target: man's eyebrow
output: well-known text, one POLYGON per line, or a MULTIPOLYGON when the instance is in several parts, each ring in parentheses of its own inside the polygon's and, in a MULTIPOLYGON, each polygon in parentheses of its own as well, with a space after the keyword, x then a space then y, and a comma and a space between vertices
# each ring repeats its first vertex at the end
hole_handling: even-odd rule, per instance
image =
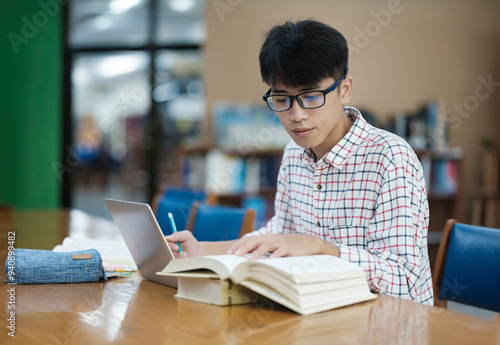
POLYGON ((271 91, 274 93, 286 93, 286 91, 284 90, 271 88, 271 91))
MULTIPOLYGON (((318 89, 318 85, 314 85, 312 86, 304 87, 299 89, 299 92, 303 92, 312 90, 316 90, 318 89)), ((274 93, 287 93, 287 91, 280 89, 271 88, 271 91, 274 93)))

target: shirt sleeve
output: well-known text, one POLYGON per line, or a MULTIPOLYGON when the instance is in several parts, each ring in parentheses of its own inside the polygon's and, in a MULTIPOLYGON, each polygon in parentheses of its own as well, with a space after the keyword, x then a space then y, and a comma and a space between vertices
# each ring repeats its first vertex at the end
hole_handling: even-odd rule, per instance
MULTIPOLYGON (((375 292, 385 293, 407 299, 418 300, 417 295, 422 293, 422 286, 425 282, 428 286, 428 290, 432 288, 430 281, 430 272, 422 272, 429 269, 427 250, 427 235, 429 212, 427 199, 421 169, 404 161, 397 161, 386 172, 376 204, 374 218, 370 221, 366 230, 366 249, 338 244, 340 257, 361 266, 365 270, 371 290, 375 292), (422 283, 423 276, 429 277, 422 283)), ((427 295, 432 293, 426 290, 427 295)))

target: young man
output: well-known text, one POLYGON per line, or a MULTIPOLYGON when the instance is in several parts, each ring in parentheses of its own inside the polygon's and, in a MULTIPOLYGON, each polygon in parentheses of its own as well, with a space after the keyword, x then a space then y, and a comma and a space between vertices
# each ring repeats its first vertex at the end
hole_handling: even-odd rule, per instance
POLYGON ((427 234, 429 213, 422 168, 411 147, 400 137, 368 125, 358 110, 344 106, 350 101, 353 80, 348 74, 348 49, 346 40, 338 31, 324 24, 310 20, 276 26, 269 31, 260 53, 260 65, 262 78, 270 87, 264 98, 270 108, 275 111, 282 124, 293 140, 285 148, 278 179, 274 216, 266 226, 239 240, 226 242, 198 243, 187 230, 166 237, 173 251, 178 251, 177 241, 181 243, 184 255, 224 254, 249 255, 249 260, 270 252, 272 257, 323 254, 333 255, 358 264, 365 270, 371 290, 432 305, 433 296, 427 246, 427 234))

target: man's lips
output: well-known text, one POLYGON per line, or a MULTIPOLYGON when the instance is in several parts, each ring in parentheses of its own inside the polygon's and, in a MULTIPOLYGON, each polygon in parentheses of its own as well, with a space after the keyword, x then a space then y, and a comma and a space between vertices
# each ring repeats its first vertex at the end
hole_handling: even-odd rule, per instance
POLYGON ((308 135, 312 132, 313 128, 297 128, 292 131, 297 135, 303 137, 307 136, 308 135))

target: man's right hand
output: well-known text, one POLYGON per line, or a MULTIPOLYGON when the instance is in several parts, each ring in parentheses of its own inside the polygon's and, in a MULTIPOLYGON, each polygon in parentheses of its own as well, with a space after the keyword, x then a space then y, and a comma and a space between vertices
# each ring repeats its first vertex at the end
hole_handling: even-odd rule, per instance
POLYGON ((196 240, 191 232, 187 230, 183 231, 177 232, 165 237, 170 248, 176 259, 177 258, 182 258, 196 256, 201 256, 206 254, 200 242, 196 240), (182 253, 179 253, 179 247, 177 243, 178 241, 182 249, 182 253))

